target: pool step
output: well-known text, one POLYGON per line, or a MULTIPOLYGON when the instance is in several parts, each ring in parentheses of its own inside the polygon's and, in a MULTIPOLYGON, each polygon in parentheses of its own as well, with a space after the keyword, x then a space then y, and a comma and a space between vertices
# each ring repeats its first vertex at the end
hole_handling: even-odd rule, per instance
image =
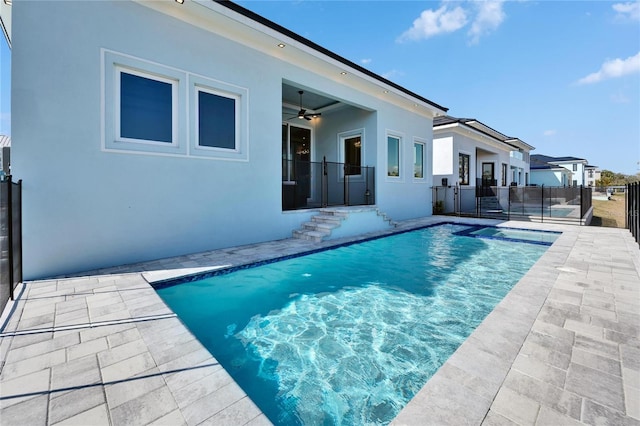
POLYGON ((396 227, 397 223, 392 221, 387 215, 381 212, 374 206, 329 208, 319 210, 319 213, 311 217, 311 221, 303 223, 300 229, 293 231, 294 238, 320 242, 331 237, 334 230, 341 227, 345 221, 349 219, 358 220, 355 216, 359 213, 367 213, 372 214, 373 211, 386 224, 381 227, 396 227))

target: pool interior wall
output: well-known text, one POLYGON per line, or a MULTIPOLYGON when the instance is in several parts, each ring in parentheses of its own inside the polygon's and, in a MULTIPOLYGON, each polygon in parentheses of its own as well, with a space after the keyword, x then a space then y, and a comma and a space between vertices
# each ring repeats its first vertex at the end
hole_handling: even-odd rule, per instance
MULTIPOLYGON (((178 306, 165 298, 165 300, 192 330, 205 346, 209 348, 255 401, 275 423, 288 424, 312 422, 334 421, 338 418, 348 418, 350 414, 352 423, 369 422, 389 422, 422 386, 428 379, 446 360, 518 280, 537 259, 546 248, 539 245, 533 252, 538 256, 520 256, 530 260, 528 267, 501 290, 497 296, 493 296, 481 313, 468 314, 468 306, 456 314, 451 310, 449 315, 439 315, 438 321, 428 324, 423 324, 422 335, 436 335, 435 331, 440 330, 449 323, 454 323, 448 342, 440 341, 433 346, 442 349, 439 353, 424 352, 418 356, 425 360, 427 365, 416 368, 426 373, 413 382, 401 375, 396 375, 395 380, 406 380, 399 392, 404 395, 399 399, 386 395, 389 377, 383 377, 378 386, 374 386, 378 393, 372 396, 368 402, 370 406, 365 418, 352 416, 362 416, 361 412, 350 413, 351 408, 342 406, 341 396, 331 395, 327 397, 327 392, 322 392, 322 383, 334 380, 334 384, 326 383, 326 386, 337 386, 345 389, 347 394, 356 395, 358 390, 350 388, 346 383, 335 383, 336 377, 348 377, 348 371, 338 372, 337 376, 316 378, 318 382, 308 382, 306 390, 297 388, 296 392, 289 392, 274 388, 267 392, 263 391, 278 380, 294 382, 300 374, 309 376, 315 373, 303 370, 295 374, 296 377, 285 377, 288 367, 283 367, 288 361, 277 352, 291 349, 291 345, 275 344, 274 342, 290 340, 293 335, 279 332, 281 327, 301 327, 300 323, 313 324, 317 316, 315 310, 324 303, 339 307, 339 311, 344 311, 354 306, 359 307, 348 314, 356 319, 360 318, 367 323, 380 323, 379 318, 366 316, 371 312, 385 312, 384 315, 393 315, 395 311, 401 311, 412 304, 406 299, 394 299, 395 293, 380 294, 377 286, 361 286, 355 291, 349 285, 340 287, 340 296, 332 299, 321 291, 317 293, 305 291, 303 295, 295 294, 295 290, 287 289, 293 296, 284 293, 283 297, 293 297, 293 302, 284 307, 277 304, 269 307, 267 302, 260 314, 252 318, 247 325, 233 321, 225 323, 226 317, 233 316, 232 311, 242 307, 233 305, 232 299, 226 300, 222 303, 228 308, 226 314, 218 317, 202 315, 196 318, 187 318, 193 311, 193 302, 186 301, 183 307, 178 306), (252 343, 246 345, 249 359, 220 353, 220 334, 228 340, 222 344, 237 340, 259 337, 260 347, 252 343), (256 379, 241 376, 247 373, 235 371, 240 365, 252 361, 257 367, 255 369, 264 381, 258 383, 257 388, 262 390, 247 389, 247 383, 256 379), (378 309, 370 309, 370 302, 376 294, 387 303, 396 302, 396 307, 390 310, 378 309), (311 405, 306 409, 297 402, 299 394, 312 395, 314 389, 320 391, 311 405), (280 415, 265 406, 265 399, 273 399, 275 395, 280 395, 280 415), (465 324, 466 330, 457 329, 468 320, 456 322, 456 315, 471 315, 471 325, 465 324), (217 328, 218 340, 214 342, 209 332, 194 324, 208 324, 205 328, 217 328), (316 400, 322 400, 329 417, 317 417, 319 410, 316 400), (292 411, 295 415, 287 418, 287 411, 292 411), (232 340, 233 335, 241 337, 232 340)), ((293 259, 310 253, 306 252, 299 255, 283 257, 253 264, 221 270, 206 274, 205 278, 224 276, 236 271, 245 271, 245 275, 253 273, 253 268, 293 259)), ((197 283, 203 279, 202 274, 161 283, 158 287, 161 296, 173 286, 186 282, 196 286, 207 285, 197 283)), ((391 353, 395 347, 413 350, 417 347, 406 340, 387 342, 388 346, 382 353, 391 353)), ((348 348, 337 346, 330 349, 349 361, 351 354, 348 348)), ((444 300, 449 306, 456 300, 461 300, 460 288, 453 293, 449 293, 444 300)), ((396 358, 401 359, 405 355, 379 360, 368 360, 369 365, 391 364, 396 358)), ((296 331, 292 334, 309 335, 318 332, 318 327, 304 328, 296 331)), ((420 323, 420 316, 403 320, 415 329, 420 323)), ((351 325, 343 328, 342 339, 350 340, 349 330, 355 328, 351 325)), ((373 329, 381 336, 398 330, 384 329, 373 329)), ((426 289, 413 288, 407 295, 415 296, 426 289)), ((478 230, 476 226, 463 224, 460 230, 478 230)), ((409 365, 394 366, 399 371, 411 369, 409 365)), ((246 293, 248 288, 238 286, 238 293, 246 293)), ((317 354, 318 346, 311 348, 312 357, 317 354)), ((341 276, 335 276, 329 279, 335 282, 341 280, 341 276)), ((420 305, 416 304, 410 311, 420 311, 420 305)), ((374 344, 366 339, 362 342, 363 346, 374 344)), ((473 304, 479 305, 479 296, 475 296, 473 304)), ((418 228, 424 230, 437 225, 431 225, 418 228)), ((320 253, 327 249, 313 250, 312 253, 320 253)), ((476 244, 481 246, 487 242, 478 240, 476 244)), ((347 243, 339 247, 349 247, 355 243, 347 243)), ((394 275, 402 274, 402 269, 394 272, 394 275)), ((227 281, 226 286, 234 286, 233 282, 227 281)), ((442 305, 435 311, 442 314, 442 305)), ((438 262, 446 262, 445 258, 439 258, 438 262)), ((434 289, 430 288, 426 293, 433 293, 434 289)), ((358 270, 352 270, 349 275, 355 274, 358 270)), ((342 260, 338 256, 334 261, 338 262, 342 260)), ((375 382, 375 377, 366 379, 375 382)), ((469 249, 470 240, 464 250, 469 249)), ((378 237, 365 240, 370 242, 378 237)), ((300 350, 300 345, 292 350, 300 350)), ((357 399, 361 400, 365 397, 361 395, 357 399)), ((216 297, 225 297, 218 293, 216 297)), ((436 247, 437 251, 444 247, 436 247)), ((176 293, 184 293, 181 289, 176 293)), ((309 275, 317 274, 318 270, 309 275)), ((217 303, 212 300, 207 303, 217 303)), ((384 343, 384 338, 378 341, 384 343)), ((336 345, 335 340, 330 343, 336 345)), ((450 268, 453 265, 444 265, 450 268)), ((437 226, 444 225, 440 222, 437 226)), ((453 223, 447 223, 450 227, 453 223)), ((287 279, 284 275, 281 279, 287 279)), ((461 226, 457 223, 456 228, 461 226)), ((468 271, 464 274, 469 275, 468 271)))

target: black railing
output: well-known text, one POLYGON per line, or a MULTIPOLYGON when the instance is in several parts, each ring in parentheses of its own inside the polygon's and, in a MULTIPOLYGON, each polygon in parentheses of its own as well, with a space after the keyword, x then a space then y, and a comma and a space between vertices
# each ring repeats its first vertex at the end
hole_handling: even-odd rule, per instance
POLYGON ((375 205, 375 167, 353 165, 328 161, 314 162, 291 160, 283 160, 282 167, 282 210, 290 210, 316 208, 334 206, 375 205))
POLYGON ((20 181, 13 183, 9 174, 2 180, 0 180, 0 313, 3 309, 9 299, 14 300, 14 289, 22 280, 22 237, 21 192, 22 186, 20 181))
POLYGON ((477 187, 451 186, 447 187, 434 187, 434 213, 453 214, 464 216, 507 219, 505 220, 529 220, 575 222, 582 224, 592 204, 591 188, 579 187, 512 186, 508 187, 491 186, 477 187))
POLYGON ((626 211, 625 220, 625 227, 629 230, 640 246, 640 182, 636 182, 634 183, 630 183, 626 185, 626 198, 625 213, 626 211))

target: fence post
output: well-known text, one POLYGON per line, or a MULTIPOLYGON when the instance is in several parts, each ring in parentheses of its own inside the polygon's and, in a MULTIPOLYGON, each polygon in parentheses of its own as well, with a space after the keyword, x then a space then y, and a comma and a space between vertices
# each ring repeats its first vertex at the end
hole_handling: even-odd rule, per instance
POLYGON ((14 290, 13 286, 14 278, 14 269, 13 246, 13 205, 12 201, 13 197, 12 192, 12 176, 10 174, 6 176, 7 180, 7 223, 7 232, 8 254, 9 280, 9 289, 10 299, 14 301, 14 290))
MULTIPOLYGON (((544 221, 544 183, 541 187, 541 223, 545 222, 544 221)), ((550 202, 551 204, 551 199, 550 202)))
POLYGON ((322 165, 322 170, 321 193, 321 205, 324 209, 328 204, 328 179, 327 166, 326 157, 324 155, 322 165))

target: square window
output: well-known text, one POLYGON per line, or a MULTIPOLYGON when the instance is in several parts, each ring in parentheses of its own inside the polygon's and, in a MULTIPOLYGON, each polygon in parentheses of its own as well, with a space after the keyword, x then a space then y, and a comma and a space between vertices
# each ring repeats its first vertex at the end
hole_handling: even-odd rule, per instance
POLYGON ((129 73, 124 71, 120 71, 120 138, 158 142, 173 143, 173 86, 170 82, 161 81, 129 73))
POLYGON ((232 98, 201 90, 197 90, 198 98, 197 104, 198 114, 198 147, 216 148, 232 150, 236 150, 236 100, 232 98))

